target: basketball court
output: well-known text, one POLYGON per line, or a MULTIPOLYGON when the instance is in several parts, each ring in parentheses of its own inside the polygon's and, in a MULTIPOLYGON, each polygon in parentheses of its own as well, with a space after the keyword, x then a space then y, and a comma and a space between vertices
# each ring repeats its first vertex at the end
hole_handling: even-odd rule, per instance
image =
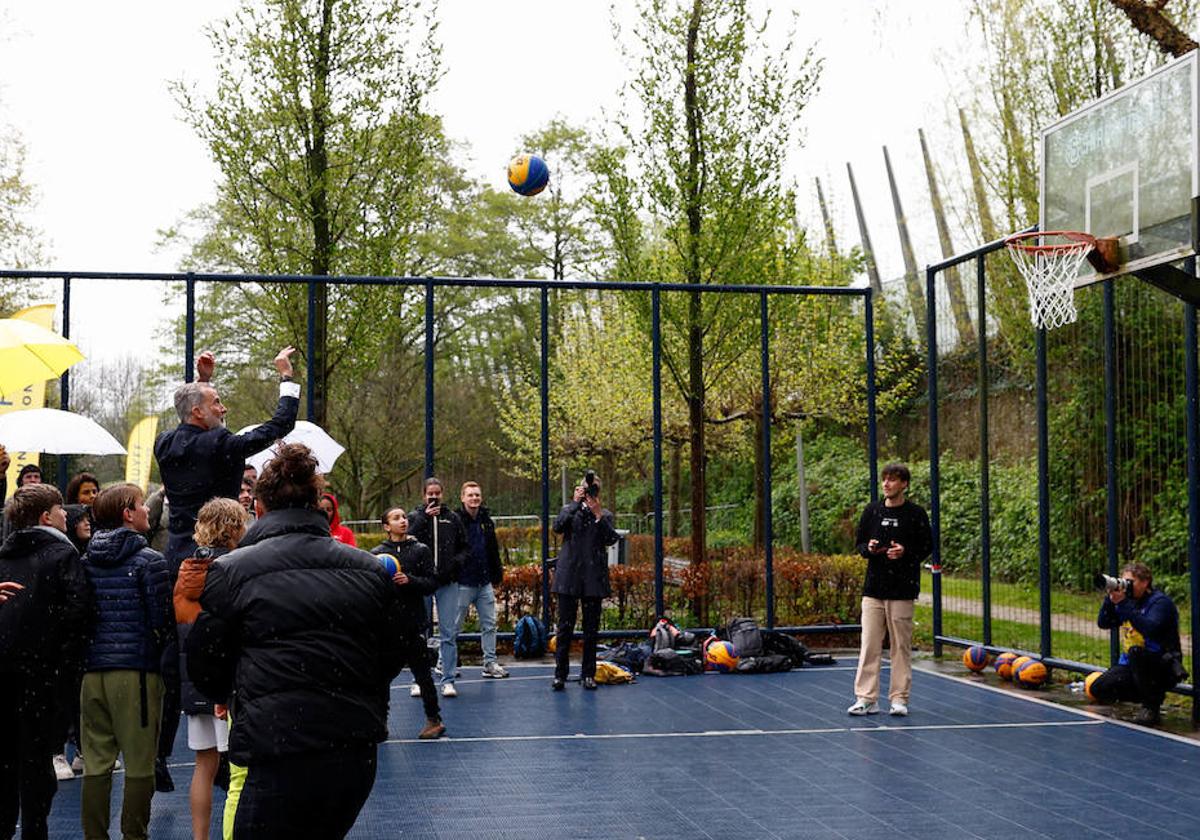
MULTIPOLYGON (((574 681, 561 693, 550 692, 550 666, 515 667, 509 680, 483 680, 475 667, 464 667, 457 699, 442 702, 449 737, 432 743, 414 739, 423 718, 419 700, 409 698, 407 680, 394 685, 388 741, 380 747, 378 780, 350 838, 846 838, 1190 838, 1200 837, 1200 744, 1041 701, 1035 692, 1015 694, 920 668, 914 670, 911 716, 849 718, 854 659, 839 659, 837 666, 777 674, 642 678, 637 683, 586 692, 574 681)), ((155 795, 151 836, 171 840, 190 837, 187 785, 192 769, 181 737, 173 766, 176 792, 155 795)), ((78 837, 80 782, 60 782, 51 817, 51 838, 78 837)), ((113 830, 120 799, 121 774, 116 775, 113 830)))

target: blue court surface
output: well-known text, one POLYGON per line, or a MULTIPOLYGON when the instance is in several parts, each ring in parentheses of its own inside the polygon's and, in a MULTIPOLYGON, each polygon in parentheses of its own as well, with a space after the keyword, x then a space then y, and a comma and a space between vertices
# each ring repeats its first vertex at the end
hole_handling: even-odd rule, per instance
MULTIPOLYGON (((575 681, 562 693, 551 693, 549 666, 514 667, 508 680, 481 680, 478 668, 464 667, 457 698, 441 701, 449 737, 432 743, 415 740, 424 717, 405 680, 394 687, 389 741, 380 746, 378 778, 351 838, 807 838, 863 840, 870 838, 1189 838, 1200 838, 1200 744, 970 682, 920 669, 914 672, 910 717, 848 717, 854 660, 843 659, 833 668, 807 668, 783 674, 641 678, 637 683, 585 692, 575 681)), ((191 768, 182 733, 172 764, 177 791, 154 796, 152 838, 190 838, 187 787, 191 768)), ((79 788, 77 781, 60 783, 52 815, 51 838, 78 837, 79 788)), ((114 788, 113 834, 117 835, 120 775, 114 788)))

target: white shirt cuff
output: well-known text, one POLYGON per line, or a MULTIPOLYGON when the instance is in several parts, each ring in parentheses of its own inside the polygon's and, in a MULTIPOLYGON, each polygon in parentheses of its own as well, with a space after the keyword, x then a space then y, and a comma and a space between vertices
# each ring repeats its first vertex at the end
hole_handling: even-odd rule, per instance
POLYGON ((299 398, 300 394, 300 387, 299 383, 293 382, 280 382, 280 397, 286 397, 299 398))

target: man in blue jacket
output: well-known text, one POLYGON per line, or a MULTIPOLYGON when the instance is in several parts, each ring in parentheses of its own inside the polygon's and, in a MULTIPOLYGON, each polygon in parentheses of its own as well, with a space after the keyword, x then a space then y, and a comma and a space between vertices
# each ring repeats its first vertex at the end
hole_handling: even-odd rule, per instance
POLYGON ((1119 628, 1122 652, 1117 665, 1107 670, 1092 684, 1091 693, 1100 702, 1109 703, 1119 701, 1140 702, 1142 706, 1135 719, 1138 723, 1153 725, 1160 721, 1160 708, 1167 690, 1186 677, 1182 662, 1178 611, 1170 597, 1152 586, 1152 571, 1143 563, 1129 563, 1123 569, 1121 575, 1124 585, 1108 592, 1099 611, 1098 626, 1105 629, 1119 628))

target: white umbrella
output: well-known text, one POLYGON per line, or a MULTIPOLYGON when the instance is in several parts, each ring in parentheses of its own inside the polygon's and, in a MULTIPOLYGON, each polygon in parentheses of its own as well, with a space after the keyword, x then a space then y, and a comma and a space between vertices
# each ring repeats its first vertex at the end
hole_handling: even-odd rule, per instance
MULTIPOLYGON (((282 439, 282 443, 298 443, 307 446, 318 460, 318 472, 325 473, 331 472, 337 459, 346 449, 342 446, 320 427, 308 421, 297 421, 293 430, 282 439)), ((275 457, 278 443, 247 458, 246 462, 254 466, 260 473, 267 462, 275 457)), ((237 434, 243 434, 256 428, 260 424, 255 424, 241 429, 237 434)))
POLYGON ((63 454, 88 454, 97 455, 126 454, 126 449, 110 434, 96 422, 82 415, 58 409, 41 408, 14 411, 0 416, 0 443, 11 451, 63 454))

